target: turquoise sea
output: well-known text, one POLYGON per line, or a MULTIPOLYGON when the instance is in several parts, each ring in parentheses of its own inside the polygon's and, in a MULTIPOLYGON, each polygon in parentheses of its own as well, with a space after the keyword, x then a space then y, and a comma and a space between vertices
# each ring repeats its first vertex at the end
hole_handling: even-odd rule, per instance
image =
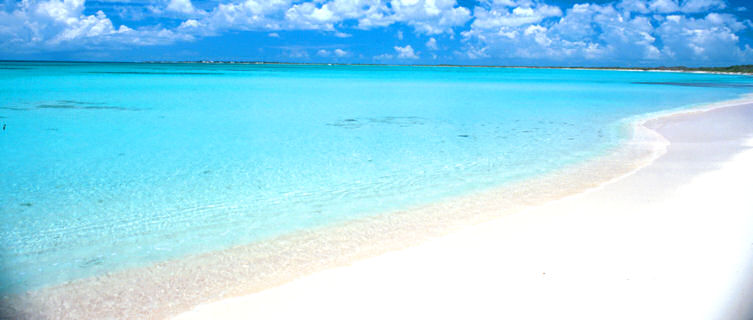
POLYGON ((220 250, 302 230, 466 194, 538 176, 606 154, 629 137, 623 119, 654 112, 736 98, 753 90, 753 77, 727 75, 580 70, 383 66, 326 66, 302 65, 75 63, 0 62, 0 247, 0 293, 20 292, 193 254, 220 250))

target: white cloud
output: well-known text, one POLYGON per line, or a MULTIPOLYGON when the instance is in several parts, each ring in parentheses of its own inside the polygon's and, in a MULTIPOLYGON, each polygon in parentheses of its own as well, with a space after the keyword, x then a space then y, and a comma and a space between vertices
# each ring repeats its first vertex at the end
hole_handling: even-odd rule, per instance
POLYGON ((321 57, 328 57, 332 56, 339 57, 344 57, 350 54, 346 51, 338 48, 331 51, 324 49, 322 49, 318 50, 316 54, 321 57))
POLYGON ((397 33, 397 37, 399 40, 403 40, 404 36, 402 31, 398 30, 397 33))
POLYGON ((671 16, 657 28, 656 33, 662 40, 664 44, 662 51, 668 56, 677 60, 684 61, 693 60, 706 63, 726 61, 744 61, 753 57, 753 51, 749 47, 739 48, 739 37, 734 33, 747 27, 732 15, 712 13, 703 18, 696 18, 680 16, 671 16))
POLYGON ((180 28, 196 28, 200 26, 199 22, 197 20, 193 19, 188 19, 180 24, 179 27, 180 28))
POLYGON ((464 25, 471 17, 470 11, 466 8, 457 6, 456 0, 393 0, 390 2, 393 13, 394 20, 413 26, 418 33, 429 34, 452 33, 452 28, 464 25))
POLYGON ((652 11, 662 13, 666 13, 679 12, 680 8, 676 0, 653 0, 649 3, 649 7, 652 11))
POLYGON ((376 60, 382 61, 385 60, 391 60, 395 57, 391 54, 379 54, 381 55, 374 56, 373 59, 376 60))
POLYGON ((334 30, 333 24, 336 22, 341 21, 341 17, 335 15, 333 11, 329 9, 329 5, 325 4, 320 7, 311 2, 307 2, 294 5, 285 12, 285 19, 289 26, 288 28, 299 29, 311 29, 326 30, 330 31, 334 30))
POLYGON ((116 27, 108 17, 101 11, 88 15, 84 14, 84 0, 49 0, 47 1, 21 1, 9 12, 0 10, 0 50, 16 52, 26 52, 107 47, 111 48, 116 47, 120 44, 145 45, 158 44, 168 44, 176 40, 190 40, 191 36, 178 34, 172 31, 161 28, 144 28, 135 30, 123 25, 116 27))
POLYGON ((452 33, 454 27, 461 26, 470 19, 470 11, 458 6, 455 0, 321 0, 300 2, 291 0, 245 0, 218 4, 214 9, 206 12, 197 9, 190 0, 167 0, 161 5, 148 5, 143 8, 156 16, 169 13, 192 16, 171 30, 159 26, 145 27, 135 30, 124 25, 115 27, 111 20, 102 12, 84 16, 84 0, 25 0, 16 4, 12 11, 5 4, 0 12, 0 44, 9 51, 14 47, 43 48, 58 47, 64 43, 71 45, 119 43, 146 44, 169 43, 182 40, 191 40, 198 36, 218 35, 228 30, 254 30, 272 32, 279 30, 316 30, 331 31, 337 37, 350 37, 350 34, 335 30, 334 26, 347 20, 355 22, 358 29, 369 29, 400 23, 414 27, 416 32, 428 34, 452 33))
POLYGON ((428 49, 433 50, 438 50, 437 42, 435 38, 433 37, 431 37, 425 44, 428 49))
POLYGON ((453 27, 461 26, 471 18, 469 9, 458 6, 455 0, 392 0, 388 2, 381 0, 320 0, 298 3, 291 0, 273 0, 269 1, 253 0, 245 0, 244 2, 220 4, 206 18, 203 24, 213 30, 229 29, 252 30, 314 30, 335 31, 334 26, 347 20, 355 21, 359 29, 369 29, 386 26, 396 23, 403 23, 413 27, 417 32, 427 34, 451 33, 453 27))
POLYGON ((278 30, 283 29, 281 16, 290 6, 290 0, 272 0, 268 1, 258 0, 247 0, 237 3, 223 3, 214 8, 209 14, 200 21, 202 26, 204 26, 203 30, 198 30, 204 34, 212 34, 219 30, 227 29, 244 30, 278 30))
POLYGON ((709 10, 726 9, 726 3, 722 0, 688 0, 683 3, 681 10, 684 12, 692 13, 703 12, 708 12, 709 10))
POLYGON ((418 59, 418 57, 414 51, 414 49, 409 45, 403 46, 405 47, 395 46, 394 48, 397 53, 397 58, 402 59, 418 59))
POLYGON ((645 14, 651 12, 651 11, 648 7, 646 0, 623 0, 618 3, 616 7, 626 12, 635 12, 645 14))
POLYGON ((726 8, 726 4, 724 0, 686 0, 682 1, 674 0, 622 0, 615 6, 618 8, 630 12, 636 12, 644 14, 651 12, 667 14, 680 12, 693 13, 707 12, 713 10, 718 10, 726 8))
POLYGON ((561 16, 562 12, 560 8, 555 6, 550 6, 545 4, 516 6, 510 10, 507 2, 502 5, 494 5, 488 8, 480 7, 475 7, 474 12, 475 21, 472 24, 472 28, 477 30, 481 29, 490 30, 511 27, 517 27, 528 24, 538 23, 547 18, 561 16))
POLYGON ((276 38, 278 38, 281 36, 278 33, 274 32, 270 33, 267 35, 270 37, 276 38))
POLYGON ((187 19, 180 24, 176 29, 176 31, 182 34, 204 36, 215 35, 215 31, 206 24, 205 20, 187 19))
POLYGON ((325 0, 320 2, 316 1, 319 5, 300 4, 301 8, 296 8, 295 14, 286 15, 286 20, 294 26, 306 26, 310 28, 329 30, 332 24, 348 20, 357 20, 357 27, 361 29, 369 29, 387 26, 396 23, 403 23, 413 27, 417 32, 428 34, 451 33, 453 27, 461 26, 471 18, 469 9, 458 6, 455 0, 393 0, 389 1, 371 0, 325 0), (312 22, 315 12, 312 6, 324 11, 312 22), (331 15, 323 13, 331 11, 331 15))
POLYGON ((546 44, 552 44, 554 40, 547 34, 550 29, 540 24, 546 20, 562 16, 562 12, 559 7, 523 0, 519 2, 511 1, 503 1, 475 7, 474 12, 475 19, 471 25, 470 30, 461 33, 464 40, 468 45, 465 51, 467 57, 474 59, 479 58, 498 57, 502 58, 517 57, 533 58, 540 57, 546 57, 555 55, 552 47, 546 47, 546 44))
MULTIPOLYGON (((279 37, 279 30, 319 30, 340 38, 352 37, 348 30, 358 29, 367 30, 397 24, 398 38, 405 39, 410 26, 415 33, 428 36, 425 46, 427 51, 439 50, 436 34, 445 34, 451 40, 459 30, 464 47, 456 53, 469 58, 508 59, 528 59, 532 61, 553 61, 557 64, 578 63, 622 63, 669 64, 677 62, 714 64, 750 61, 753 56, 750 48, 741 44, 741 36, 753 28, 753 22, 719 11, 738 12, 745 7, 727 8, 726 0, 623 0, 602 4, 582 3, 563 8, 545 3, 553 0, 484 0, 471 11, 458 5, 456 0, 235 0, 221 3, 209 11, 198 10, 190 0, 165 0, 141 8, 145 14, 188 18, 176 27, 167 30, 159 25, 134 29, 124 25, 117 25, 103 12, 85 11, 85 0, 25 0, 14 2, 6 1, 0 8, 0 52, 66 50, 80 48, 120 48, 139 45, 169 44, 176 41, 189 41, 201 36, 217 35, 232 30, 248 30, 264 32, 271 37, 279 37)), ((418 59, 418 55, 410 45, 393 47, 396 52, 375 56, 375 60, 418 59)), ((317 50, 315 55, 333 57, 354 56, 351 52, 341 49, 317 50)), ((287 57, 308 58, 308 52, 301 49, 287 49, 287 57)))
POLYGON ((477 7, 474 11, 477 17, 469 30, 461 33, 466 44, 466 58, 531 59, 557 64, 611 63, 616 64, 632 63, 643 64, 674 63, 699 63, 712 64, 741 62, 752 57, 751 48, 740 46, 738 33, 748 28, 747 21, 739 21, 731 14, 708 13, 703 19, 684 16, 683 11, 688 13, 726 8, 722 0, 686 0, 681 5, 671 0, 625 0, 605 5, 576 4, 558 17, 555 10, 546 10, 552 14, 543 14, 542 5, 508 1, 488 7, 477 7), (676 13, 671 15, 664 15, 660 13, 676 13))
POLYGON ((192 14, 196 12, 196 10, 193 6, 190 0, 170 0, 170 1, 167 7, 167 10, 180 13, 187 14, 192 14))
POLYGON ((493 0, 492 3, 494 7, 514 7, 518 5, 514 0, 493 0))

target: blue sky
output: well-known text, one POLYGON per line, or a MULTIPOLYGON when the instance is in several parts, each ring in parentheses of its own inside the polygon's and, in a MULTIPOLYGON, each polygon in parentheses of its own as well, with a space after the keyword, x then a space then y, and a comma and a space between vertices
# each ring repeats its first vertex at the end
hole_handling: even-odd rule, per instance
POLYGON ((753 4, 743 0, 620 0, 614 1, 536 0, 316 0, 310 1, 264 0, 105 0, 95 1, 73 0, 6 0, 0 4, 0 59, 137 61, 194 60, 249 60, 256 61, 427 64, 557 65, 564 66, 659 66, 663 65, 712 66, 753 63, 753 4))

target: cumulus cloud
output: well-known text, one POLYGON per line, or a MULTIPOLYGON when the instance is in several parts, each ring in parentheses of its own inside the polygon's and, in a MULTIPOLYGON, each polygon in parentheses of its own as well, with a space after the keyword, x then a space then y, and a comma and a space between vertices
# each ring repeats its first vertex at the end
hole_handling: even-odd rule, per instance
POLYGON ((683 12, 694 13, 701 12, 705 12, 711 10, 718 10, 726 8, 726 3, 722 0, 688 0, 682 5, 681 9, 683 12))
POLYGON ((470 11, 463 7, 456 6, 455 0, 394 0, 390 2, 393 13, 394 20, 405 23, 414 27, 417 32, 427 34, 438 34, 448 32, 452 32, 452 27, 460 26, 466 23, 471 17, 470 11))
POLYGON ((170 11, 186 14, 192 14, 196 12, 196 10, 192 4, 193 3, 189 0, 170 0, 170 1, 167 6, 167 10, 170 11))
POLYGON ((192 16, 171 30, 156 26, 135 30, 123 25, 116 27, 102 11, 84 16, 84 0, 28 0, 17 3, 12 6, 4 4, 0 16, 0 43, 7 48, 19 45, 30 48, 50 48, 64 44, 103 43, 164 44, 182 40, 191 40, 197 37, 217 35, 229 30, 252 30, 272 32, 279 30, 313 30, 330 31, 336 37, 350 37, 348 33, 336 30, 335 26, 350 20, 349 26, 365 30, 401 23, 413 27, 416 32, 428 34, 452 33, 454 27, 461 26, 471 18, 469 9, 458 6, 455 0, 331 0, 295 2, 291 0, 247 0, 221 3, 209 11, 202 11, 195 8, 191 0, 169 0, 164 7, 152 5, 147 6, 153 14, 169 13, 192 16))
POLYGON ((395 54, 387 53, 378 55, 373 57, 373 59, 378 61, 393 60, 397 59, 400 60, 414 60, 419 58, 419 57, 410 44, 402 47, 400 46, 394 46, 395 54))
POLYGON ((16 52, 23 51, 58 50, 63 49, 82 48, 111 47, 123 44, 139 45, 162 44, 167 44, 179 39, 189 40, 192 36, 180 35, 173 31, 162 28, 143 28, 136 30, 123 25, 116 27, 108 17, 101 11, 88 15, 84 14, 84 0, 49 0, 47 1, 23 1, 19 3, 10 11, 0 11, 0 47, 7 51, 12 49, 16 52))
POLYGON ((542 4, 521 4, 520 6, 510 7, 514 3, 511 1, 506 1, 499 3, 493 3, 491 7, 487 8, 478 6, 474 9, 474 15, 475 19, 472 24, 472 28, 489 30, 496 29, 502 29, 521 26, 527 24, 538 23, 547 18, 560 16, 563 13, 559 7, 542 4))
MULTIPOLYGON (((169 23, 137 28, 131 28, 125 24, 117 25, 102 11, 85 11, 85 0, 25 0, 3 2, 0 12, 0 52, 48 51, 81 48, 124 48, 130 46, 164 44, 222 34, 234 30, 258 31, 271 37, 280 37, 278 32, 288 30, 316 30, 333 37, 347 38, 367 30, 392 26, 389 32, 396 32, 399 39, 416 39, 403 33, 412 32, 428 39, 424 46, 431 55, 440 49, 436 39, 443 35, 452 40, 460 33, 461 48, 456 48, 455 54, 471 59, 494 59, 498 61, 527 61, 556 64, 612 64, 735 63, 750 61, 753 52, 739 37, 750 32, 753 22, 735 16, 744 7, 728 8, 726 0, 617 0, 607 3, 595 4, 583 1, 564 8, 552 4, 552 0, 482 0, 471 9, 460 5, 454 0, 230 0, 205 11, 196 8, 191 0, 163 0, 157 4, 142 6, 144 12, 151 10, 152 14, 166 14, 172 19, 186 19, 181 22, 173 20, 169 23)), ((395 46, 386 44, 396 50, 373 58, 379 60, 420 58, 411 45, 395 46)), ((314 53, 319 56, 340 57, 359 56, 342 49, 327 49, 314 53)), ((309 53, 301 49, 284 51, 286 56, 307 58, 309 53)), ((453 45, 456 41, 450 41, 444 47, 453 45)), ((123 17, 114 21, 128 21, 123 17)))
POLYGON ((473 12, 476 17, 469 30, 461 33, 466 44, 466 56, 473 59, 484 58, 505 58, 559 64, 600 64, 609 63, 620 64, 629 63, 646 64, 669 63, 732 63, 751 58, 751 48, 740 46, 738 33, 747 28, 749 22, 741 21, 731 14, 710 13, 701 18, 695 18, 684 14, 722 9, 727 7, 722 0, 689 0, 679 3, 674 0, 625 0, 601 5, 593 4, 575 4, 564 12, 536 2, 506 0, 492 3, 490 7, 476 7, 473 12))
POLYGON ((437 42, 435 38, 433 37, 431 37, 425 44, 428 49, 433 50, 438 50, 437 42))
POLYGON ((668 16, 666 20, 657 28, 656 33, 664 42, 663 53, 668 57, 678 60, 698 60, 706 62, 712 62, 716 60, 729 61, 742 60, 748 57, 753 57, 753 52, 749 47, 743 48, 738 47, 739 37, 734 33, 747 27, 732 15, 712 13, 699 19, 677 15, 668 16))
POLYGON ((403 46, 405 47, 395 46, 394 48, 397 53, 397 58, 400 59, 418 59, 418 57, 414 51, 414 49, 409 45, 403 46))
POLYGON ((727 8, 724 0, 686 0, 681 2, 677 0, 623 0, 618 3, 617 7, 630 12, 649 13, 656 13, 665 14, 682 12, 685 13, 695 13, 706 12, 710 10, 719 10, 727 8))
POLYGON ((204 23, 209 29, 235 29, 248 30, 261 29, 318 30, 331 31, 341 35, 334 26, 347 21, 354 21, 357 28, 366 30, 401 23, 414 27, 417 32, 428 34, 451 33, 454 27, 462 26, 471 18, 469 10, 457 5, 456 0, 393 0, 388 2, 379 0, 329 0, 295 3, 288 0, 274 0, 268 1, 246 0, 246 2, 222 4, 211 12, 204 23))
POLYGON ((316 54, 321 57, 332 57, 330 56, 339 57, 344 57, 349 55, 349 52, 346 51, 339 48, 337 48, 333 50, 332 51, 324 49, 322 49, 318 50, 316 54))
POLYGON ((678 12, 680 8, 676 0, 652 0, 649 4, 649 10, 660 13, 667 13, 678 12))
POLYGON ((329 4, 325 4, 319 7, 315 3, 309 2, 294 5, 285 12, 285 18, 289 24, 288 28, 299 29, 315 29, 333 31, 334 29, 334 23, 341 21, 341 17, 336 15, 330 8, 329 4))
POLYGON ((278 30, 283 28, 280 20, 282 13, 290 7, 290 1, 284 0, 274 0, 266 1, 246 0, 246 1, 235 3, 221 3, 216 7, 205 17, 199 22, 202 27, 201 32, 213 34, 217 30, 229 29, 244 30, 278 30))

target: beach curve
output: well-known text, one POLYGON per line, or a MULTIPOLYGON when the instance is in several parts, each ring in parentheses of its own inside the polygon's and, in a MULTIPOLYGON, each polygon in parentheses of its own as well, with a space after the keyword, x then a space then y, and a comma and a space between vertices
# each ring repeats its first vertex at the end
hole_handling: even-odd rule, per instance
MULTIPOLYGON (((60 315, 61 306, 68 306, 65 312, 66 317, 131 317, 158 318, 173 315, 207 301, 228 301, 223 299, 256 292, 266 288, 278 289, 283 284, 307 274, 315 274, 350 264, 387 253, 391 255, 404 249, 428 242, 440 241, 458 232, 507 217, 531 207, 566 197, 597 193, 608 186, 621 182, 633 176, 665 154, 668 142, 641 128, 646 121, 641 121, 629 146, 597 161, 563 170, 557 174, 543 177, 534 181, 502 188, 423 207, 362 219, 337 226, 279 238, 274 241, 234 248, 226 251, 160 263, 153 267, 110 274, 92 279, 87 279, 27 294, 21 303, 12 303, 27 315, 60 315), (137 288, 122 285, 126 283, 140 283, 137 288), (78 305, 72 305, 67 301, 78 301, 78 305)), ((183 316, 195 316, 197 310, 206 310, 207 304, 183 316)))
POLYGON ((744 319, 752 314, 750 305, 752 279, 746 272, 753 264, 753 233, 746 229, 753 221, 753 205, 744 191, 753 188, 753 171, 748 164, 753 160, 753 101, 741 100, 666 114, 634 122, 667 138, 666 151, 649 164, 585 192, 461 230, 418 246, 361 261, 349 266, 319 272, 284 285, 258 293, 198 306, 174 319, 194 319, 210 317, 239 318, 254 316, 277 318, 296 316, 326 315, 331 318, 345 318, 356 315, 361 318, 412 317, 535 318, 574 316, 589 318, 651 318, 744 319))

